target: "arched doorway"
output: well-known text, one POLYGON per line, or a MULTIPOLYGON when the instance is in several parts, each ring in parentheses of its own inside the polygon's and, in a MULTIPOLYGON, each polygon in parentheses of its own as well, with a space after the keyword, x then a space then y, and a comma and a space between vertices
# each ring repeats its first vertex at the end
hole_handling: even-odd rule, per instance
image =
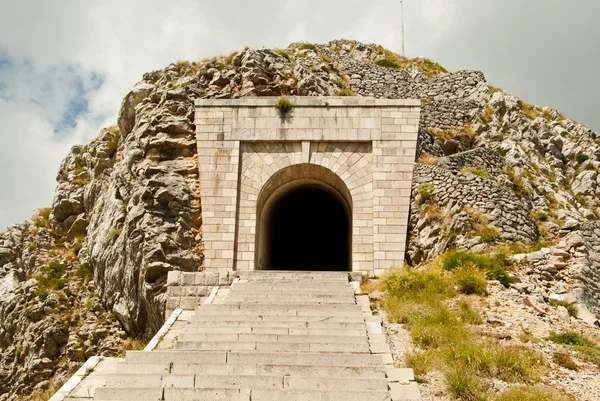
POLYGON ((319 166, 310 165, 299 175, 298 166, 292 166, 287 169, 297 170, 296 173, 283 171, 274 176, 276 184, 267 185, 259 197, 257 229, 257 269, 284 270, 351 271, 352 216, 349 193, 342 181, 329 170, 319 166), (276 177, 280 173, 292 178, 286 181, 276 177), (322 179, 311 178, 317 176, 322 179))

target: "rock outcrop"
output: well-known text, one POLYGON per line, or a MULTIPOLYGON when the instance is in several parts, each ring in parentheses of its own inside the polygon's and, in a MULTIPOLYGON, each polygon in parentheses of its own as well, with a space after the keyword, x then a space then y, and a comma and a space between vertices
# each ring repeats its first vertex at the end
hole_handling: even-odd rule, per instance
MULTIPOLYGON (((202 217, 199 189, 193 101, 199 98, 237 98, 245 96, 301 95, 306 96, 351 95, 395 98, 418 97, 423 102, 414 182, 407 256, 411 263, 420 263, 453 247, 489 252, 504 244, 528 246, 570 242, 568 265, 578 272, 567 285, 598 314, 598 249, 597 232, 600 153, 600 140, 595 132, 548 107, 536 107, 489 85, 480 71, 448 72, 429 60, 403 58, 374 45, 338 39, 325 45, 295 44, 284 50, 250 49, 201 63, 182 62, 146 74, 123 100, 116 125, 101 131, 98 137, 85 146, 74 146, 60 167, 52 209, 0 235, 0 400, 12 399, 36 388, 41 389, 91 353, 114 353, 123 348, 124 330, 131 336, 149 339, 163 323, 166 294, 166 278, 169 271, 195 272, 203 269, 202 217), (57 363, 70 358, 73 363, 57 363)), ((552 283, 563 278, 545 270, 550 275, 552 283)))

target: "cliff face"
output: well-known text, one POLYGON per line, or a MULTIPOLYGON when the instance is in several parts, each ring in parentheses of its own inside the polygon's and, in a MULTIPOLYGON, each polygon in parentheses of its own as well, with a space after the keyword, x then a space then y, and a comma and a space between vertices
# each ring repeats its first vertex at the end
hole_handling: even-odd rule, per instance
MULTIPOLYGON (((60 167, 53 208, 0 234, 0 353, 0 389, 12 389, 0 396, 0 400, 50 385, 48 379, 67 370, 66 360, 80 360, 82 355, 118 352, 125 335, 117 323, 130 335, 148 338, 163 324, 166 276, 169 270, 196 271, 202 269, 203 258, 201 205, 197 168, 193 100, 199 98, 231 98, 273 95, 352 95, 393 98, 421 98, 423 105, 407 257, 411 263, 419 263, 454 247, 488 252, 503 244, 551 244, 566 236, 598 227, 598 168, 600 164, 600 143, 596 133, 550 108, 530 105, 489 85, 480 71, 448 72, 429 60, 401 58, 378 46, 342 40, 323 45, 295 44, 284 50, 250 50, 198 63, 180 63, 146 74, 123 100, 116 126, 103 130, 89 145, 73 147, 60 167), (73 321, 85 322, 79 328, 73 321)), ((588 239, 567 249, 566 268, 578 272, 568 276, 567 285, 581 292, 593 308, 597 304, 586 278, 598 274, 594 262, 598 245, 588 239)))

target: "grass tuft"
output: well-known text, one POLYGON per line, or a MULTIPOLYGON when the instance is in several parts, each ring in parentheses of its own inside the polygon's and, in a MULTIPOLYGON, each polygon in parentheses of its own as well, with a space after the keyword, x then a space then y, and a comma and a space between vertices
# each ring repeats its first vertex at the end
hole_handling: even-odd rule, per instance
POLYGON ((570 397, 560 393, 557 391, 548 387, 542 386, 521 386, 510 388, 501 393, 495 401, 571 401, 574 400, 570 397))
POLYGON ((289 99, 285 97, 282 97, 278 99, 278 100, 274 105, 274 107, 282 117, 293 110, 294 106, 292 103, 289 99))
POLYGON ((468 295, 472 294, 481 295, 487 295, 487 277, 485 273, 479 269, 477 267, 474 263, 467 263, 455 269, 454 274, 456 283, 460 292, 468 295))
POLYGON ((573 332, 565 332, 561 333, 551 332, 548 339, 558 344, 563 344, 579 346, 586 347, 597 347, 597 344, 592 341, 586 337, 577 333, 573 332))
POLYGON ((570 355, 562 352, 555 352, 553 355, 552 360, 553 362, 562 367, 575 371, 579 370, 579 367, 575 362, 570 355))
POLYGON ((399 64, 393 61, 386 58, 385 59, 381 59, 374 62, 376 65, 387 68, 398 69, 400 68, 399 64))

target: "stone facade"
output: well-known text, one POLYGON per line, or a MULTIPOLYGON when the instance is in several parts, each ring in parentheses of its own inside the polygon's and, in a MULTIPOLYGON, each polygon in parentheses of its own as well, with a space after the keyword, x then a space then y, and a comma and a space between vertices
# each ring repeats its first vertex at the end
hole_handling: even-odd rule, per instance
POLYGON ((254 270, 262 268, 260 227, 262 214, 273 193, 293 181, 310 180, 323 183, 337 191, 350 208, 352 233, 351 240, 351 270, 378 276, 388 268, 403 264, 407 230, 413 165, 415 157, 421 103, 417 100, 374 99, 351 97, 290 98, 295 108, 282 118, 274 107, 277 98, 260 98, 237 100, 196 100, 196 119, 203 219, 203 235, 205 247, 205 264, 208 271, 254 270))

